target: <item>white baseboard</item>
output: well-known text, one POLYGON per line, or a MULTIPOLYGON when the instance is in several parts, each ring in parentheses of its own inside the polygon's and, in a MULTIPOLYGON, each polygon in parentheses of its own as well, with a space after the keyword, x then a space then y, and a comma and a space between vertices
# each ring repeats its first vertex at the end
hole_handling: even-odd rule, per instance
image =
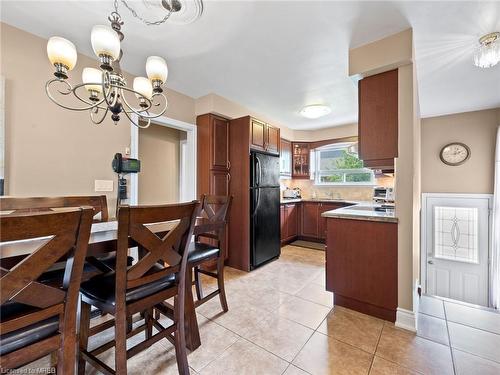
POLYGON ((407 330, 414 332, 418 331, 417 330, 417 321, 415 313, 411 311, 404 309, 398 307, 397 310, 395 326, 407 330))

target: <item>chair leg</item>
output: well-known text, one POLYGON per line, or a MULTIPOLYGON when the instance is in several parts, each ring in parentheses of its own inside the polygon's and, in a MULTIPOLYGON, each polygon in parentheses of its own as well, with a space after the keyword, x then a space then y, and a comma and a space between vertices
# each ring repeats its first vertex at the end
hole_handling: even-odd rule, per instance
POLYGON ((185 338, 184 315, 184 291, 179 291, 179 293, 182 293, 182 299, 177 296, 174 297, 174 319, 176 326, 176 330, 174 334, 174 339, 177 365, 178 367, 178 371, 180 375, 189 375, 190 372, 187 357, 185 338))
POLYGON ((128 316, 126 321, 127 325, 127 333, 131 332, 133 328, 133 318, 132 316, 128 316))
POLYGON ((127 322, 127 318, 125 315, 125 311, 117 311, 115 318, 115 368, 116 374, 127 375, 127 353, 126 348, 127 322))
POLYGON ((197 299, 198 301, 202 299, 203 297, 203 293, 201 279, 199 271, 199 266, 195 266, 194 269, 194 274, 196 291, 197 299))
POLYGON ((225 292, 224 279, 224 258, 222 254, 217 260, 217 281, 218 285, 220 302, 224 312, 228 312, 228 306, 225 292))
POLYGON ((153 323, 152 319, 154 318, 153 315, 153 309, 151 308, 152 309, 147 309, 144 313, 144 317, 146 326, 145 335, 146 335, 146 339, 150 339, 152 336, 153 323))
MULTIPOLYGON (((88 342, 90 326, 91 305, 81 301, 80 322, 79 344, 80 352, 83 350, 87 350, 88 346, 88 342)), ((86 362, 83 358, 81 354, 79 354, 78 369, 78 375, 85 375, 85 370, 86 362)))

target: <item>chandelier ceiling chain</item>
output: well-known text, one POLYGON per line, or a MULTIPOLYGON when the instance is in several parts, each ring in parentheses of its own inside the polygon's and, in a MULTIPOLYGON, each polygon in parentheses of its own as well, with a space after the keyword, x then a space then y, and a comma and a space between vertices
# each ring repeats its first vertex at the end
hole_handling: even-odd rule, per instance
MULTIPOLYGON (((157 56, 149 56, 146 62, 146 69, 147 77, 135 77, 133 83, 133 88, 128 87, 121 70, 120 61, 123 54, 121 43, 124 38, 121 28, 124 24, 118 11, 118 0, 114 0, 114 10, 108 18, 111 26, 98 25, 93 27, 91 34, 91 43, 100 65, 100 69, 85 67, 82 73, 82 83, 72 85, 68 80, 68 73, 75 67, 77 59, 77 51, 73 43, 61 37, 51 37, 47 44, 47 52, 49 60, 55 68, 54 74, 55 78, 50 79, 45 86, 46 93, 50 100, 64 109, 76 111, 89 111, 91 121, 96 124, 101 124, 110 112, 111 119, 117 124, 122 114, 136 126, 140 128, 147 128, 150 124, 152 119, 162 116, 166 111, 168 104, 167 98, 163 93, 162 85, 166 82, 168 74, 168 68, 164 59, 157 56), (63 98, 73 95, 82 105, 77 107, 66 104, 55 98, 55 94, 59 94, 63 98), (160 108, 160 113, 149 113, 152 108, 160 108), (139 106, 135 107, 127 96, 135 100, 139 106)), ((171 14, 181 9, 179 0, 162 0, 162 6, 171 14)), ((123 4, 131 11, 134 16, 149 25, 156 25, 165 22, 168 17, 156 22, 145 21, 123 0, 123 4)))

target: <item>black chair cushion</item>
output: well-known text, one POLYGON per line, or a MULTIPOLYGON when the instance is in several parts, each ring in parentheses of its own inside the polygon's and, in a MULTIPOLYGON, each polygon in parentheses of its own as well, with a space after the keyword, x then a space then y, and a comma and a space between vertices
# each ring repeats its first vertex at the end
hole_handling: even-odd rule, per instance
POLYGON ((216 257, 219 255, 219 248, 203 243, 196 242, 190 244, 188 259, 188 263, 197 263, 204 260, 216 257))
MULTIPOLYGON (((48 282, 56 282, 62 280, 64 276, 64 268, 65 264, 64 262, 60 262, 50 269, 42 274, 38 280, 38 281, 47 283, 48 282)), ((116 256, 114 253, 102 257, 96 258, 101 262, 113 269, 116 267, 116 256)), ((91 264, 85 261, 83 273, 92 273, 101 272, 91 264)), ((127 260, 127 265, 130 266, 132 265, 134 258, 128 255, 127 260)))
MULTIPOLYGON (((106 305, 115 306, 115 288, 116 276, 114 271, 104 274, 100 274, 81 284, 80 290, 84 301, 90 304, 95 304, 95 302, 106 305)), ((173 286, 175 285, 175 275, 171 274, 156 281, 128 290, 126 297, 126 302, 132 302, 173 286)), ((156 264, 148 273, 154 272, 164 268, 161 264, 156 264)))
MULTIPOLYGON (((0 355, 4 355, 37 342, 51 336, 58 331, 59 325, 59 319, 57 315, 26 327, 0 336, 0 355)), ((30 306, 14 302, 8 302, 0 307, 0 317, 3 322, 12 318, 38 310, 30 306)))

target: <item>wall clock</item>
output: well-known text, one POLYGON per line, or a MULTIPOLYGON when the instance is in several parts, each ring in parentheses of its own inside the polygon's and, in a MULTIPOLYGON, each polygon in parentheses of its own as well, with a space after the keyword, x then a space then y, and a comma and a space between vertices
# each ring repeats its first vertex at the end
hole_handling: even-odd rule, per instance
POLYGON ((457 166, 462 164, 466 162, 469 158, 471 153, 470 148, 466 145, 462 143, 458 142, 454 142, 446 145, 441 149, 440 154, 440 158, 442 162, 448 165, 453 166, 457 166))

